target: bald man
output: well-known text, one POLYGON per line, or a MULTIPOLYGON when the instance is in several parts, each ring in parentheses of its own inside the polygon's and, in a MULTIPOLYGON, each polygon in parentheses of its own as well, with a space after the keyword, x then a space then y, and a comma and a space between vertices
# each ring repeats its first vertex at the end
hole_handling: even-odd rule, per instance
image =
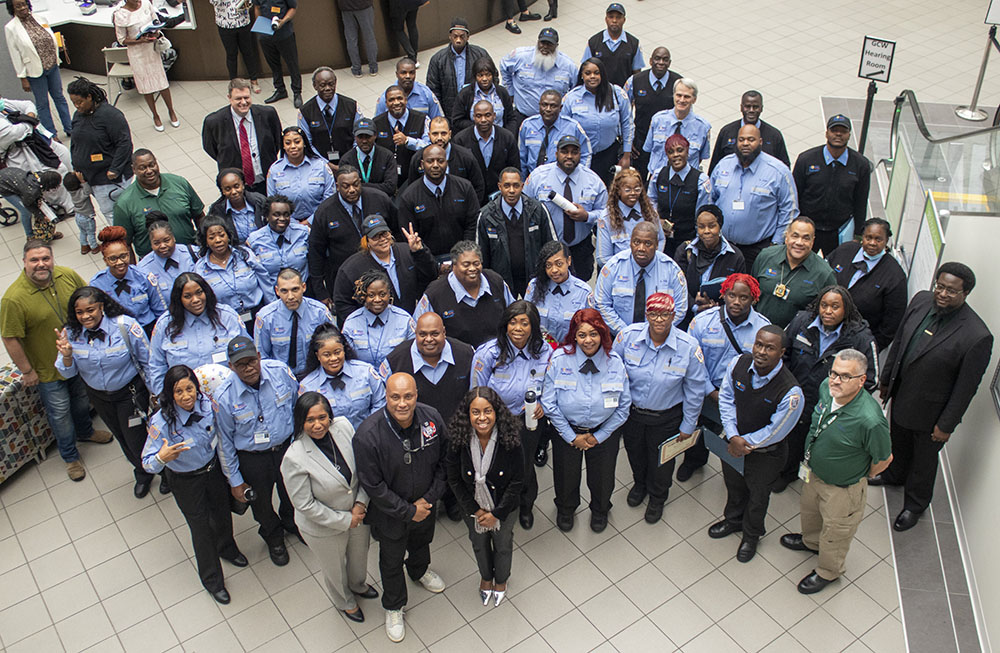
POLYGON ((373 537, 379 544, 379 567, 383 588, 382 603, 386 613, 386 632, 391 641, 400 642, 405 634, 402 611, 407 602, 407 588, 404 572, 430 592, 441 593, 446 585, 439 575, 430 569, 430 544, 434 535, 436 505, 446 486, 443 462, 446 437, 444 419, 435 408, 418 402, 417 381, 409 373, 394 373, 386 381, 386 407, 367 418, 358 428, 353 443, 360 484, 370 496, 365 523, 371 527, 373 537))

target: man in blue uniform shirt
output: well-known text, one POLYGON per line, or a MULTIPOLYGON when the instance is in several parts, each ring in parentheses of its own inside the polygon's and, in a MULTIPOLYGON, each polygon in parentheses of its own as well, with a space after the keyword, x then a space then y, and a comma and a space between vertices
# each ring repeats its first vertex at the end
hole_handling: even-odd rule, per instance
MULTIPOLYGON (((420 111, 430 118, 444 115, 440 104, 434 94, 428 86, 416 80, 416 69, 415 62, 407 57, 397 61, 395 72, 397 81, 396 85, 402 90, 406 98, 407 105, 410 109, 420 111)), ((388 110, 386 94, 382 93, 377 101, 375 111, 376 116, 388 110)))
POLYGON ((562 115, 562 94, 551 89, 542 93, 538 106, 539 114, 526 118, 521 124, 518 137, 519 155, 522 173, 529 176, 535 168, 555 161, 557 144, 565 136, 575 136, 580 143, 581 161, 585 167, 589 167, 592 155, 592 145, 581 124, 573 118, 562 115))
POLYGON ((262 357, 286 362, 297 378, 304 374, 310 339, 316 328, 325 323, 333 324, 333 318, 325 305, 317 300, 304 297, 306 286, 299 271, 285 267, 279 272, 275 286, 277 300, 266 305, 257 313, 254 329, 255 344, 262 357))
POLYGON ((542 92, 553 88, 562 95, 574 86, 577 74, 577 67, 570 57, 558 50, 559 36, 555 29, 547 27, 540 31, 536 46, 517 47, 500 61, 500 71, 503 84, 511 93, 516 111, 521 114, 516 127, 519 128, 521 119, 536 113, 542 92))
POLYGON ((605 20, 607 28, 591 37, 585 47, 581 61, 594 57, 603 61, 610 83, 623 87, 630 77, 642 69, 644 61, 638 38, 623 30, 625 19, 625 7, 620 3, 614 2, 607 7, 605 20))
POLYGON ((776 157, 786 165, 790 167, 789 159, 782 133, 776 128, 761 119, 763 108, 763 101, 762 94, 755 90, 748 90, 741 96, 740 109, 742 118, 725 125, 720 129, 707 173, 711 174, 720 161, 727 155, 736 153, 736 147, 738 132, 744 125, 752 125, 760 129, 762 144, 762 151, 776 157))
POLYGON ((707 120, 693 113, 693 107, 697 100, 698 94, 697 84, 691 78, 681 78, 674 83, 673 91, 674 107, 661 111, 653 115, 642 149, 650 155, 648 169, 654 171, 668 164, 664 146, 667 138, 676 133, 683 135, 689 142, 689 157, 693 166, 710 157, 710 137, 711 125, 707 120))

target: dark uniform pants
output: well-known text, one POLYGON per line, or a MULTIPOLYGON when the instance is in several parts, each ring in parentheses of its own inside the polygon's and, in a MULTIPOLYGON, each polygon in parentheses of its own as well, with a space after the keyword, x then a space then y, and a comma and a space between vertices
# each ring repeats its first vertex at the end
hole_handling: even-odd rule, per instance
POLYGON ((799 464, 803 461, 806 438, 809 432, 814 405, 806 404, 801 417, 786 438, 788 445, 788 455, 780 475, 782 479, 792 483, 798 476, 799 464))
POLYGON ((224 577, 219 558, 233 559, 240 553, 233 536, 232 516, 229 509, 230 501, 229 485, 217 461, 213 461, 211 471, 191 475, 174 473, 168 468, 165 472, 169 480, 174 498, 189 527, 199 575, 203 586, 212 593, 224 588, 224 577))
POLYGON ((783 440, 772 451, 754 451, 744 457, 744 472, 742 476, 728 464, 722 463, 723 474, 727 492, 727 501, 724 511, 725 520, 733 525, 742 525, 743 535, 749 538, 761 538, 765 533, 765 522, 772 486, 779 476, 787 455, 787 442, 783 440))
MULTIPOLYGON (((578 243, 569 247, 572 259, 571 268, 573 275, 588 283, 594 273, 594 250, 593 233, 589 233, 585 239, 578 243)), ((578 234, 583 228, 590 229, 589 225, 582 223, 574 223, 578 234)))
POLYGON ((660 416, 643 415, 632 407, 628 418, 621 429, 625 448, 633 475, 635 486, 645 487, 649 495, 649 502, 653 505, 661 505, 665 502, 672 483, 672 476, 675 463, 673 459, 662 465, 659 464, 659 449, 662 443, 672 436, 677 435, 683 416, 683 405, 679 404, 667 410, 660 416))
POLYGON ((119 444, 125 457, 133 467, 133 473, 137 482, 144 481, 148 482, 153 476, 142 468, 141 454, 147 438, 146 425, 145 421, 134 427, 129 427, 128 420, 137 413, 136 406, 144 412, 148 412, 149 393, 140 377, 136 376, 128 385, 114 392, 106 392, 86 387, 87 394, 94 409, 107 426, 119 444), (135 390, 135 401, 133 402, 132 388, 135 390))
POLYGON ((292 532, 297 532, 294 521, 294 510, 286 491, 280 471, 280 466, 283 456, 291 441, 291 438, 281 445, 269 450, 260 452, 238 451, 239 468, 245 482, 253 488, 257 499, 250 504, 255 521, 259 524, 258 532, 269 546, 284 542, 282 529, 292 532), (276 485, 279 498, 279 511, 276 515, 273 508, 272 494, 276 485))
POLYGON ((709 452, 705 444, 705 429, 719 436, 724 429, 719 422, 720 418, 717 402, 706 396, 698 423, 703 432, 695 443, 685 451, 681 466, 693 471, 703 466, 708 462, 709 452))
POLYGON ((829 256, 827 255, 839 246, 839 229, 830 231, 817 229, 815 233, 814 243, 812 249, 816 252, 822 251, 824 256, 829 256))
POLYGON ((534 458, 542 437, 547 442, 552 428, 546 417, 539 420, 536 429, 532 431, 524 427, 523 415, 519 418, 521 423, 521 439, 524 464, 524 476, 519 505, 522 512, 530 512, 538 495, 538 486, 536 470, 534 463, 534 458))
POLYGON ((297 52, 296 38, 294 32, 289 37, 277 40, 270 38, 260 38, 259 42, 266 61, 272 72, 272 78, 275 91, 284 92, 286 87, 283 78, 282 58, 287 63, 291 82, 291 89, 293 94, 302 94, 302 85, 297 52))
POLYGON ((437 514, 436 506, 422 522, 406 522, 404 533, 397 537, 389 537, 376 525, 372 525, 372 535, 379 544, 379 567, 383 587, 382 604, 385 610, 400 610, 406 605, 408 597, 406 583, 403 570, 405 564, 406 571, 412 580, 417 581, 426 573, 430 563, 430 544, 433 539, 437 514))
POLYGON ((614 174, 612 169, 619 162, 621 150, 621 141, 616 141, 613 145, 599 152, 593 153, 592 158, 591 169, 595 171, 607 187, 610 187, 614 174))
POLYGON ((554 502, 559 514, 574 514, 580 503, 581 466, 585 455, 587 483, 591 497, 589 506, 592 512, 606 515, 612 507, 611 497, 615 484, 615 470, 617 457, 620 446, 621 432, 617 430, 603 442, 585 452, 580 451, 567 442, 558 434, 552 436, 553 450, 553 471, 555 491, 554 502))
POLYGON ((505 584, 509 578, 512 564, 513 538, 513 529, 516 518, 516 514, 512 512, 501 522, 498 530, 482 533, 476 532, 474 519, 468 515, 463 517, 469 532, 469 537, 480 574, 482 580, 495 582, 497 584, 505 584))
POLYGON ((938 455, 945 443, 933 441, 929 432, 908 429, 901 426, 892 419, 890 430, 893 460, 882 476, 887 484, 904 485, 904 509, 920 513, 926 510, 931 503, 938 467, 938 455))
POLYGON ((767 238, 756 243, 744 245, 740 244, 732 243, 743 255, 746 263, 746 270, 752 270, 753 263, 762 250, 772 245, 771 239, 767 238))

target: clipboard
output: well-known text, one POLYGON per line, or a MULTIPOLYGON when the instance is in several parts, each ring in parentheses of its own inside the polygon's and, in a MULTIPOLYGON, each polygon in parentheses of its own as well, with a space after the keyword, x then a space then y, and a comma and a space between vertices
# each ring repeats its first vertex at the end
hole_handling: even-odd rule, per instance
POLYGON ((661 466, 685 451, 695 444, 700 434, 700 429, 696 429, 692 436, 682 441, 678 440, 679 433, 669 438, 660 445, 659 450, 659 465, 661 466))
POLYGON ((255 21, 251 29, 251 32, 264 36, 274 36, 275 33, 272 27, 271 19, 264 16, 258 16, 255 21))
POLYGON ((735 457, 728 453, 728 444, 721 436, 703 428, 705 447, 712 453, 719 457, 723 463, 728 465, 734 469, 742 476, 744 472, 744 462, 743 458, 735 457))

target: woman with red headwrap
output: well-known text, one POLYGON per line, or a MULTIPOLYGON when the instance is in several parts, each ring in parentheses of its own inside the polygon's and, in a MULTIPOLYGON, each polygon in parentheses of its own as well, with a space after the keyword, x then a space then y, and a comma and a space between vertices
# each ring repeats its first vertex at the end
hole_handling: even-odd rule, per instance
POLYGON ((686 240, 691 240, 695 234, 695 221, 697 208, 711 202, 711 184, 708 176, 702 174, 698 167, 689 163, 689 141, 679 133, 668 137, 664 145, 668 164, 652 171, 648 191, 649 197, 657 209, 660 218, 664 223, 665 231, 669 233, 670 229, 666 222, 672 223, 673 235, 667 238, 664 252, 672 256, 678 245, 686 240))

